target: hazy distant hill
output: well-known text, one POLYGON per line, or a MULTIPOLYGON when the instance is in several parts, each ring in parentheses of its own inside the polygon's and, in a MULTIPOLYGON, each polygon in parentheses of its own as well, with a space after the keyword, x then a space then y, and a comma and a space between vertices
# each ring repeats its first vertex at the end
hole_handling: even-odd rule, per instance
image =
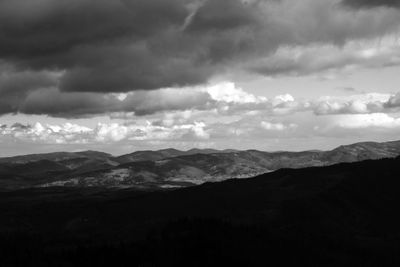
POLYGON ((93 151, 84 151, 80 152, 59 152, 39 154, 34 154, 17 156, 0 158, 0 163, 10 163, 21 164, 36 161, 42 160, 46 160, 57 161, 55 162, 66 160, 80 158, 101 159, 105 159, 112 158, 112 155, 103 152, 93 151))
POLYGON ((236 151, 234 150, 226 150, 204 149, 198 149, 194 148, 187 151, 183 151, 175 149, 169 148, 171 149, 165 149, 154 151, 149 150, 143 151, 139 151, 117 157, 114 159, 120 163, 125 163, 141 161, 152 161, 161 160, 167 158, 175 157, 179 156, 199 154, 204 154, 227 153, 236 151))
POLYGON ((390 142, 379 143, 375 142, 365 142, 348 145, 339 147, 334 150, 323 153, 322 160, 325 161, 334 163, 345 162, 351 162, 369 159, 375 159, 397 157, 400 153, 400 141, 394 141, 390 142))
POLYGON ((174 149, 166 149, 155 151, 139 151, 116 157, 106 153, 90 151, 71 153, 66 152, 20 156, 0 159, 0 188, 16 188, 36 186, 99 186, 114 187, 159 188, 165 188, 189 186, 211 181, 220 181, 232 178, 246 178, 284 168, 298 168, 316 166, 324 166, 344 162, 352 162, 369 159, 391 158, 400 155, 400 140, 386 143, 366 142, 338 147, 330 151, 278 152, 266 152, 254 150, 239 151, 233 150, 193 149, 186 151, 182 151, 174 149))
POLYGON ((296 266, 399 266, 400 232, 398 211, 400 207, 400 167, 400 158, 395 158, 299 169, 285 169, 248 179, 235 179, 176 190, 167 190, 148 192, 133 189, 69 188, 38 188, 4 192, 0 193, 0 255, 4 265, 16 262, 21 266, 34 262, 39 266, 125 266, 123 262, 129 262, 129 266, 184 266, 196 259, 191 266, 296 266))

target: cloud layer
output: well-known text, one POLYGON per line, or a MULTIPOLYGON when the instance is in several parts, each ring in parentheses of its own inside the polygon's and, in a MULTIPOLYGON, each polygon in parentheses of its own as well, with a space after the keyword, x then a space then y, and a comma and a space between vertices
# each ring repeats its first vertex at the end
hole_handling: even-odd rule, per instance
MULTIPOLYGON (((53 86, 48 88, 30 89, 35 88, 37 80, 28 73, 25 80, 18 80, 19 84, 30 83, 26 90, 13 91, 5 95, 0 100, 4 102, 1 113, 17 112, 36 115, 49 115, 55 117, 75 118, 101 115, 106 113, 113 118, 121 118, 130 119, 137 117, 153 115, 161 116, 166 113, 173 112, 200 112, 204 111, 213 112, 218 117, 239 115, 240 116, 263 114, 267 116, 281 116, 310 111, 316 115, 349 114, 365 114, 382 112, 387 113, 394 113, 400 111, 400 94, 364 93, 341 97, 327 96, 314 99, 296 99, 289 94, 279 95, 273 98, 269 98, 248 93, 231 82, 223 82, 201 86, 178 88, 167 88, 154 91, 137 91, 126 93, 116 93, 102 94, 89 92, 85 93, 72 92, 66 93, 53 86)), ((47 81, 52 84, 51 75, 47 81)), ((7 79, 2 83, 7 86, 7 79)))
POLYGON ((343 96, 327 96, 314 99, 297 99, 289 94, 280 95, 270 98, 253 95, 229 82, 183 89, 164 89, 160 91, 136 92, 126 94, 100 95, 94 97, 93 93, 88 93, 88 98, 79 99, 80 93, 69 101, 55 96, 61 92, 53 91, 34 91, 40 95, 32 98, 24 104, 29 108, 29 103, 34 103, 37 108, 41 103, 40 93, 55 94, 52 107, 44 103, 45 113, 71 115, 84 108, 84 113, 98 113, 107 107, 113 118, 110 122, 99 122, 96 126, 67 122, 59 124, 42 123, 38 122, 29 124, 16 123, 0 126, 0 141, 5 138, 31 143, 54 144, 131 144, 137 142, 170 144, 176 142, 191 144, 198 142, 220 143, 227 139, 245 143, 258 142, 265 139, 291 139, 323 136, 327 137, 359 135, 358 129, 366 129, 370 132, 396 133, 400 128, 400 100, 399 93, 395 94, 367 93, 343 96), (136 113, 136 116, 128 116, 129 112, 136 113))

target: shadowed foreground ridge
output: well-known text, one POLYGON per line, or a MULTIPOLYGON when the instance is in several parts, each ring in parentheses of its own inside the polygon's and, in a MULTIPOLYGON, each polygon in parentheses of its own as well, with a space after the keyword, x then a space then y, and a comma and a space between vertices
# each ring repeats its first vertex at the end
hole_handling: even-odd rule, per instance
POLYGON ((396 158, 300 169, 285 169, 246 180, 231 180, 182 189, 153 192, 136 191, 132 189, 112 190, 81 188, 44 188, 5 192, 0 194, 1 228, 0 256, 5 265, 72 266, 166 266, 189 265, 193 266, 228 265, 254 266, 300 264, 334 266, 393 266, 399 264, 400 234, 398 210, 400 206, 400 167, 400 158, 396 158))

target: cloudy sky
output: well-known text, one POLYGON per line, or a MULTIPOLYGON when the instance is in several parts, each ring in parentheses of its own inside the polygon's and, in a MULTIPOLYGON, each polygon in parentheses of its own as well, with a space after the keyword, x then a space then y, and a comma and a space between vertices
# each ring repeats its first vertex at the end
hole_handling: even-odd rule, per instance
POLYGON ((144 149, 208 147, 270 150, 286 150, 329 149, 339 145, 368 140, 381 141, 400 139, 400 1, 396 0, 38 0, 0 0, 0 156, 55 151, 71 151, 91 149, 121 154, 144 149))

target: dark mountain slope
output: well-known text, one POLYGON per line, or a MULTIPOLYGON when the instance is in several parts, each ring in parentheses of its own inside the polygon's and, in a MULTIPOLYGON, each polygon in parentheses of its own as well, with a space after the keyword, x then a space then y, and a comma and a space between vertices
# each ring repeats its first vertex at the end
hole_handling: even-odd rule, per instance
POLYGON ((7 240, 3 247, 15 254, 24 251, 25 255, 33 255, 41 261, 55 259, 76 264, 103 264, 128 260, 132 265, 159 266, 171 266, 191 264, 196 266, 226 264, 254 266, 297 264, 336 266, 386 266, 399 264, 398 248, 400 250, 400 217, 398 213, 400 206, 400 167, 400 158, 396 158, 300 169, 286 169, 244 180, 231 180, 182 189, 148 193, 131 190, 72 189, 62 188, 25 190, 0 193, 0 212, 4 219, 0 221, 1 234, 7 240), (17 240, 28 242, 25 246, 9 246, 17 240), (41 246, 34 246, 39 241, 41 246))
POLYGON ((0 181, 2 185, 1 188, 7 189, 8 188, 13 189, 13 188, 34 186, 38 183, 43 183, 54 180, 59 175, 69 171, 69 169, 63 165, 57 162, 48 160, 40 160, 24 163, 0 163, 0 181))

